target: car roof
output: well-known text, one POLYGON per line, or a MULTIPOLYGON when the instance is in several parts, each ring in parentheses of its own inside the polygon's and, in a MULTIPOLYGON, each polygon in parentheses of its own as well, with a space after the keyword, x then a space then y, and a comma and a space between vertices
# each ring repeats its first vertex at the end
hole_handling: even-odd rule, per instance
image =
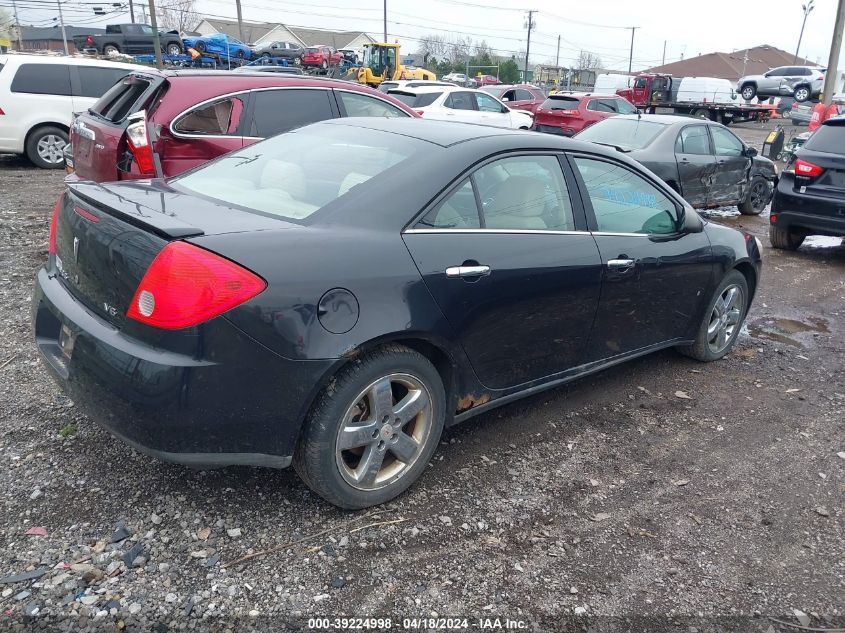
POLYGON ((138 64, 127 63, 104 59, 100 59, 89 57, 66 56, 41 54, 19 53, 12 53, 0 55, 0 61, 4 64, 17 60, 21 63, 45 63, 75 65, 87 66, 88 65, 101 67, 106 66, 110 66, 123 69, 138 70, 143 70, 147 68, 138 64))
POLYGON ((616 94, 607 94, 584 92, 558 92, 547 96, 552 99, 559 97, 561 98, 568 97, 580 99, 589 98, 623 98, 616 94))
POLYGON ((453 84, 448 84, 444 85, 428 85, 416 87, 399 87, 394 90, 412 94, 422 94, 434 92, 448 93, 458 91, 467 92, 465 91, 483 93, 489 96, 489 93, 485 93, 481 90, 470 88, 466 88, 462 86, 457 86, 453 84))
POLYGON ((685 124, 696 123, 705 124, 714 122, 697 117, 668 114, 626 114, 612 117, 614 119, 622 119, 635 120, 662 124, 667 126, 685 124))

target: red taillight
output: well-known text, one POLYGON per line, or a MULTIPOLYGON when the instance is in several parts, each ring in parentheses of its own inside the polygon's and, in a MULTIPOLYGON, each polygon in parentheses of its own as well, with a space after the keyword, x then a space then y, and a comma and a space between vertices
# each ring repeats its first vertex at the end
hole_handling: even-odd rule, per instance
POLYGON ((806 177, 813 178, 817 177, 823 173, 824 169, 818 166, 798 158, 795 162, 794 167, 795 174, 806 177))
POLYGON ((87 44, 89 47, 93 47, 94 45, 94 43, 93 36, 89 35, 87 38, 87 44))
POLYGON ((127 141, 128 147, 134 158, 142 175, 151 176, 155 176, 155 166, 152 149, 149 139, 147 127, 146 115, 142 112, 137 115, 139 118, 127 126, 126 131, 127 141))
POLYGON ((552 110, 553 113, 558 115, 565 116, 576 116, 580 112, 576 109, 565 109, 561 110, 552 110))
POLYGON ((50 227, 48 251, 49 255, 55 255, 57 251, 57 227, 58 215, 64 199, 64 194, 61 194, 58 198, 54 206, 50 227))
POLYGON ((0 115, 5 115, 5 113, 1 107, 0 110, 0 115))
POLYGON ((172 330, 190 327, 209 320, 253 298, 267 287, 263 279, 229 260, 186 242, 170 242, 153 260, 138 287, 127 312, 127 317, 157 328, 172 330))
POLYGON ((770 214, 770 222, 774 224, 775 223, 777 222, 777 215, 775 214, 770 214))

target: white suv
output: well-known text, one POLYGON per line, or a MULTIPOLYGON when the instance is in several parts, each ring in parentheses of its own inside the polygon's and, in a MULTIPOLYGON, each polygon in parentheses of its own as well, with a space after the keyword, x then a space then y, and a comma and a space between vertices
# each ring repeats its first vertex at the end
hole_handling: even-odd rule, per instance
POLYGON ((531 129, 533 122, 533 116, 530 112, 511 109, 490 94, 479 90, 451 86, 433 85, 429 84, 415 88, 404 88, 389 90, 388 94, 404 103, 416 111, 419 115, 429 119, 479 124, 514 129, 531 129))
POLYGON ((96 102, 103 93, 137 66, 102 60, 29 54, 0 54, 0 153, 12 153, 25 154, 37 166, 43 168, 62 168, 64 164, 63 150, 68 141, 68 133, 73 113, 86 110, 96 102))
POLYGON ((755 97, 766 98, 780 96, 792 96, 799 102, 805 102, 817 96, 822 92, 825 73, 825 69, 820 67, 798 66, 786 66, 771 69, 763 75, 754 75, 742 77, 737 84, 737 90, 745 100, 749 101, 755 97))

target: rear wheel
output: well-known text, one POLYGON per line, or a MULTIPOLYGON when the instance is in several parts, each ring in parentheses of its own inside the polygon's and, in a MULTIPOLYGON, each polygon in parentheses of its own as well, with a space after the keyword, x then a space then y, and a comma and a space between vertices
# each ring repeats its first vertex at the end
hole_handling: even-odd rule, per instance
POLYGON ((705 119, 706 120, 710 120, 711 116, 709 110, 704 108, 700 108, 693 111, 693 116, 699 118, 705 119))
POLYGON ((682 354, 703 362, 709 362, 717 360, 729 353, 737 338, 747 312, 749 293, 747 280, 741 272, 733 270, 727 274, 718 287, 709 303, 703 319, 699 328, 695 342, 689 346, 677 347, 682 354))
POLYGON ((237 58, 242 60, 245 58, 245 54, 244 50, 240 49, 239 49, 236 54, 236 56, 237 58))
POLYGON ((759 215, 766 207, 769 201, 770 195, 769 182, 764 178, 756 175, 752 180, 745 201, 738 205, 739 212, 744 215, 759 215))
POLYGON ((446 400, 442 381, 435 367, 419 353, 399 345, 390 345, 369 353, 342 370, 318 398, 308 418, 294 456, 294 466, 305 483, 326 500, 342 508, 358 509, 386 502, 403 492, 421 475, 436 449, 444 425, 446 400))
POLYGON ((756 87, 752 84, 747 84, 742 87, 741 91, 741 95, 744 100, 749 101, 753 99, 756 95, 756 87))
POLYGON ((796 101, 801 102, 805 102, 810 99, 810 88, 807 86, 800 86, 795 89, 794 93, 794 97, 796 101))
POLYGON ((196 44, 195 49, 201 54, 203 54, 206 50, 206 46, 204 42, 199 40, 196 44))
POLYGON ((168 55, 173 56, 181 55, 183 51, 182 47, 176 43, 170 43, 167 47, 166 51, 168 55))
POLYGON ((801 245, 805 239, 805 235, 783 229, 774 225, 770 225, 769 232, 770 242, 773 247, 777 249, 793 250, 797 250, 801 245))
POLYGON ((115 44, 106 44, 103 48, 103 54, 106 56, 115 55, 120 53, 119 47, 115 44))
POLYGON ((44 126, 30 133, 26 143, 26 153, 28 158, 38 167, 45 169, 58 169, 64 167, 64 157, 63 152, 68 140, 68 134, 63 129, 53 126, 44 126))

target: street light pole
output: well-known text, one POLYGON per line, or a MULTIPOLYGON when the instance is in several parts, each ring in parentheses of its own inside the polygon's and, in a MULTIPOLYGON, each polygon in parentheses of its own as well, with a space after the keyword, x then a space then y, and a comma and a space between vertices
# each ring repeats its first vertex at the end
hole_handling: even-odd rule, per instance
POLYGON ((383 40, 386 44, 387 42, 387 0, 384 0, 383 23, 383 34, 384 38, 383 40))
POLYGON ((634 42, 635 30, 641 27, 627 27, 632 30, 631 43, 630 51, 629 62, 628 74, 630 75, 632 71, 632 64, 633 56, 634 42))
POLYGON ((61 5, 61 1, 57 0, 57 4, 59 15, 60 24, 62 32, 64 52, 65 56, 69 55, 68 48, 66 32, 61 5))
POLYGON ((799 37, 798 43, 795 54, 793 63, 797 64, 801 43, 803 37, 803 33, 806 23, 808 16, 814 8, 814 0, 810 0, 807 4, 802 5, 802 10, 804 15, 800 32, 799 37))

